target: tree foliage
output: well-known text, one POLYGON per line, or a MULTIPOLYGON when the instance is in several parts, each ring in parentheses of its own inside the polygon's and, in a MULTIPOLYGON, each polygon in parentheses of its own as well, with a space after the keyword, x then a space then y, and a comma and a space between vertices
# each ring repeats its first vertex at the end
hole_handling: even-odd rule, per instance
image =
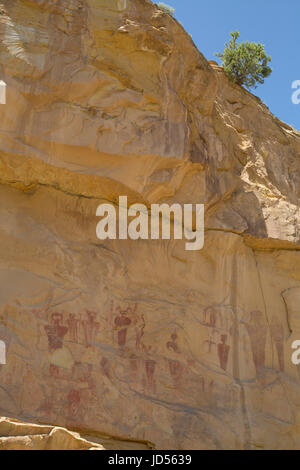
POLYGON ((263 84, 265 78, 269 76, 272 72, 272 68, 267 65, 271 61, 271 57, 266 54, 263 44, 248 41, 239 43, 237 41, 240 35, 238 31, 235 31, 231 33, 231 39, 229 43, 225 43, 225 48, 223 53, 214 54, 222 60, 222 64, 226 73, 232 81, 240 85, 243 85, 249 89, 257 86, 257 84, 263 84))
POLYGON ((175 9, 169 5, 168 5, 164 3, 160 2, 159 4, 158 2, 158 7, 168 13, 172 15, 176 14, 175 13, 175 9))

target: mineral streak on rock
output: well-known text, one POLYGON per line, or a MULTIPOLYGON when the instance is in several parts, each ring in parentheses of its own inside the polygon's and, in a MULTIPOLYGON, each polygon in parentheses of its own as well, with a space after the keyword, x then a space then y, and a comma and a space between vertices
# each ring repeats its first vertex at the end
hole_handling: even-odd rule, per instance
POLYGON ((0 415, 103 434, 134 442, 148 442, 160 449, 300 449, 300 392, 299 371, 291 361, 293 340, 300 339, 299 306, 300 274, 300 133, 277 119, 258 98, 229 81, 220 67, 204 59, 178 21, 148 0, 1 0, 0 5, 0 79, 6 83, 6 104, 1 106, 0 145, 0 339, 6 343, 7 363, 0 366, 0 415), (187 252, 181 240, 98 240, 96 236, 96 207, 105 200, 116 204, 120 195, 127 195, 130 203, 205 203, 205 243, 203 251, 187 252))

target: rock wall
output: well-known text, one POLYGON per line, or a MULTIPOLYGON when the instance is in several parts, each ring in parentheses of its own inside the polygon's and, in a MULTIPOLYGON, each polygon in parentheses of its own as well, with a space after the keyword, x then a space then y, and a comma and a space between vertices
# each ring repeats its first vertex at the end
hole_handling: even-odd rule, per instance
POLYGON ((207 62, 179 23, 148 0, 1 0, 0 5, 0 79, 7 83, 7 102, 0 109, 0 337, 7 345, 7 365, 0 365, 0 415, 97 432, 166 449, 300 449, 300 393, 299 370, 291 361, 293 340, 300 339, 299 304, 300 294, 300 133, 276 119, 258 98, 230 82, 216 64, 207 62), (97 240, 96 235, 96 208, 102 201, 117 203, 119 195, 127 195, 130 202, 205 203, 205 245, 202 251, 188 252, 180 240, 97 240))

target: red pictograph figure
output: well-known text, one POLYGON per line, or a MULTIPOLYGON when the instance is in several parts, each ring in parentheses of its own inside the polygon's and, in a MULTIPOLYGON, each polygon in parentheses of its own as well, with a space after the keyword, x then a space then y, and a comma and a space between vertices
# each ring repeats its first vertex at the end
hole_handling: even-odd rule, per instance
POLYGON ((216 327, 217 319, 217 312, 213 307, 209 307, 204 310, 204 321, 206 325, 211 327, 214 328, 216 327))
POLYGON ((93 369, 93 365, 92 364, 82 363, 80 361, 76 361, 73 366, 72 369, 72 380, 79 383, 87 383, 89 389, 93 389, 95 385, 94 380, 92 376, 93 369))
POLYGON ((210 307, 206 309, 205 315, 208 315, 208 325, 213 328, 217 327, 216 326, 217 320, 217 311, 212 307, 210 307))
POLYGON ((127 331, 129 326, 131 325, 132 321, 128 315, 132 310, 129 306, 127 309, 123 310, 122 311, 120 307, 118 307, 120 314, 115 318, 114 322, 115 326, 118 331, 117 335, 118 339, 118 345, 123 348, 126 344, 127 338, 127 331))
POLYGON ((70 340, 74 342, 78 342, 78 328, 79 320, 77 319, 75 314, 71 313, 70 313, 66 321, 67 326, 68 324, 68 329, 70 340))
MULTIPOLYGON (((179 361, 172 359, 168 359, 170 374, 173 380, 175 385, 179 385, 180 381, 183 371, 184 367, 183 366, 179 361)), ((172 334, 171 335, 171 340, 166 343, 166 346, 169 351, 171 351, 176 354, 180 354, 180 349, 177 342, 178 338, 178 334, 174 333, 172 334)))
POLYGON ((54 365, 55 364, 50 364, 49 368, 49 372, 51 377, 58 378, 59 376, 59 370, 58 366, 54 365))
POLYGON ((135 328, 136 334, 136 349, 139 350, 143 346, 142 341, 142 339, 144 335, 144 330, 146 325, 144 316, 142 313, 139 325, 136 321, 136 324, 135 328))
POLYGON ((220 367, 226 372, 228 360, 230 348, 230 346, 226 344, 227 339, 227 335, 221 335, 221 343, 218 344, 218 354, 220 363, 220 367))
POLYGON ((156 364, 156 361, 149 359, 145 361, 145 365, 147 381, 147 385, 152 388, 154 387, 154 376, 156 364))
POLYGON ((204 341, 204 344, 206 344, 207 342, 208 346, 208 352, 211 353, 212 351, 212 347, 216 345, 216 344, 213 340, 213 338, 211 334, 209 338, 209 339, 204 341))
POLYGON ((284 329, 282 325, 277 318, 273 317, 272 320, 270 327, 271 331, 272 338, 275 344, 276 349, 277 353, 280 371, 284 372, 284 329))
POLYGON ((79 410, 80 406, 81 399, 80 392, 77 390, 70 390, 67 397, 68 405, 68 416, 72 416, 70 417, 76 416, 79 410))
POLYGON ((53 404, 51 399, 50 398, 46 398, 41 404, 37 411, 41 416, 45 417, 50 418, 51 414, 53 410, 53 404))
POLYGON ((43 310, 37 309, 32 309, 31 312, 37 320, 42 320, 43 318, 43 312, 44 314, 43 310))
POLYGON ((101 360, 100 364, 102 373, 109 379, 111 379, 110 367, 109 360, 105 357, 104 356, 101 360))
POLYGON ((183 365, 178 361, 169 359, 168 361, 169 365, 170 375, 171 375, 173 380, 174 380, 175 385, 178 385, 180 380, 182 376, 183 370, 183 365))
POLYGON ((90 347, 95 344, 96 336, 97 333, 99 329, 100 323, 95 321, 96 317, 96 313, 91 311, 86 310, 87 319, 83 320, 82 323, 84 333, 85 345, 87 348, 90 347))
POLYGON ((68 330, 68 328, 62 325, 63 315, 60 313, 53 313, 51 316, 51 320, 49 324, 44 327, 46 333, 48 337, 49 352, 54 352, 54 351, 63 347, 63 340, 68 330))
POLYGON ((263 313, 259 311, 254 311, 250 313, 250 321, 246 324, 246 328, 250 339, 253 359, 254 364, 256 369, 256 373, 258 374, 259 369, 265 365, 265 351, 267 335, 267 326, 264 321, 263 313))
POLYGON ((168 341, 166 344, 168 350, 171 350, 176 353, 180 353, 180 350, 178 346, 177 341, 178 337, 176 333, 173 333, 171 336, 171 341, 168 341))

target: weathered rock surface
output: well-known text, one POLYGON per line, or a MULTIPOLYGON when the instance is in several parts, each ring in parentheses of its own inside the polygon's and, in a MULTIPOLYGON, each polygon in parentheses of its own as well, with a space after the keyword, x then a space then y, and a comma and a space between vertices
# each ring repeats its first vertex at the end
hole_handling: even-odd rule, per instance
POLYGON ((298 368, 291 363, 291 343, 300 337, 299 305, 300 297, 300 133, 275 118, 258 98, 228 81, 221 68, 206 60, 177 21, 147 0, 2 0, 0 15, 0 79, 7 83, 7 105, 1 105, 0 145, 0 337, 7 345, 7 365, 0 365, 0 414, 33 421, 101 433, 162 448, 195 449, 300 448, 300 385, 298 368), (128 195, 129 202, 206 203, 205 248, 198 252, 185 252, 184 241, 142 241, 120 240, 100 242, 96 237, 96 209, 101 201, 117 201, 119 195, 128 195))
POLYGON ((104 450, 103 446, 97 443, 93 443, 81 438, 79 434, 60 427, 42 426, 43 425, 30 424, 7 418, 0 418, 0 450, 104 450))

